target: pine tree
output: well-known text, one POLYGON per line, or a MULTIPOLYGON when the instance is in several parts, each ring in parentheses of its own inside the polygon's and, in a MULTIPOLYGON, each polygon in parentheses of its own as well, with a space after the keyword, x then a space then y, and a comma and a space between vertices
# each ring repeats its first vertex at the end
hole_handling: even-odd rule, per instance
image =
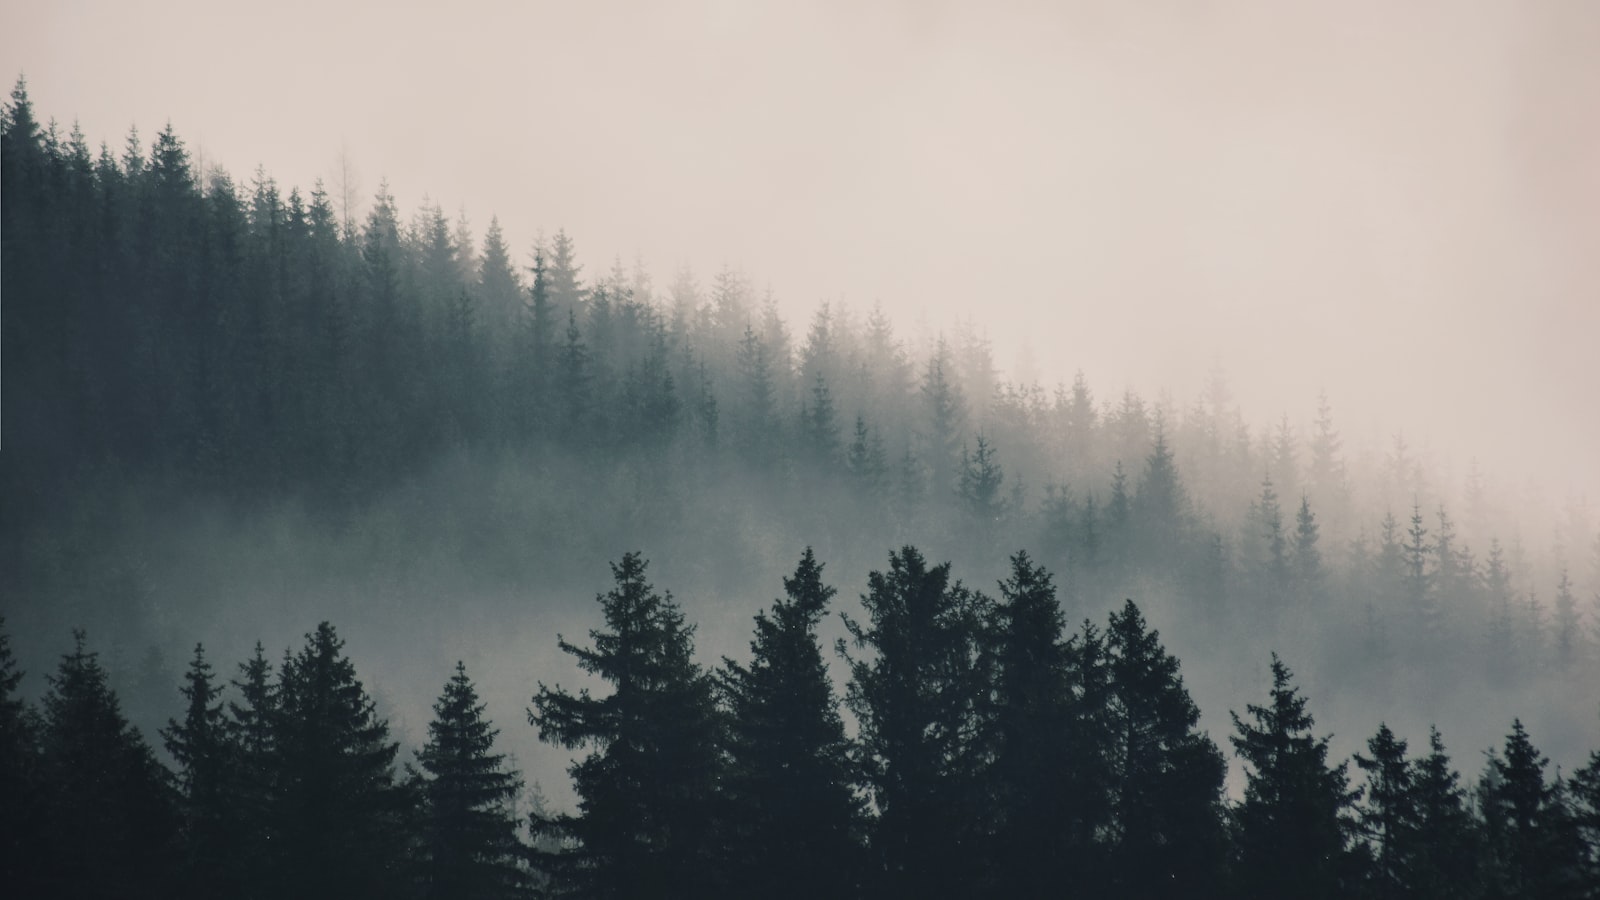
POLYGON ((1258 564, 1257 576, 1261 585, 1263 599, 1275 605, 1281 604, 1289 584, 1290 572, 1289 543, 1283 526, 1282 511, 1271 478, 1263 479, 1261 496, 1254 509, 1264 552, 1258 564))
POLYGON ((870 623, 865 627, 846 616, 846 626, 857 648, 872 648, 872 658, 852 659, 841 640, 839 649, 853 673, 845 701, 858 720, 867 781, 879 814, 871 845, 883 879, 878 892, 896 896, 961 895, 971 888, 983 862, 970 850, 976 837, 978 758, 975 731, 983 680, 978 655, 983 599, 950 578, 949 563, 929 567, 916 548, 908 546, 890 556, 889 570, 870 573, 868 593, 861 598, 870 623))
POLYGON ((434 719, 429 725, 429 740, 417 756, 426 775, 422 784, 421 851, 420 873, 425 896, 443 898, 499 898, 519 895, 528 878, 518 863, 525 854, 517 833, 519 824, 514 805, 523 787, 519 774, 506 768, 505 755, 492 752, 497 731, 493 728, 463 663, 459 662, 434 707, 434 719))
POLYGON ((846 451, 846 465, 858 487, 864 490, 866 496, 879 501, 887 494, 889 486, 888 464, 881 436, 874 430, 869 430, 864 416, 857 414, 851 442, 846 451))
POLYGON ((1479 802, 1489 849, 1489 898, 1535 897, 1559 898, 1580 896, 1581 851, 1576 844, 1576 828, 1567 813, 1561 784, 1547 782, 1543 773, 1549 762, 1533 745, 1519 718, 1506 739, 1503 754, 1490 753, 1488 773, 1479 788, 1479 802))
POLYGON ((811 390, 811 400, 809 406, 803 404, 801 410, 801 430, 813 462, 825 470, 834 465, 840 454, 840 437, 837 416, 828 384, 822 373, 818 371, 811 390))
POLYGON ((923 432, 925 449, 923 455, 930 468, 934 491, 941 494, 949 490, 955 480, 956 450, 960 442, 966 419, 966 404, 959 384, 955 379, 952 355, 949 347, 941 336, 926 366, 920 390, 926 409, 925 426, 923 432))
POLYGON ((645 578, 646 563, 638 553, 629 553, 611 567, 616 586, 598 598, 606 628, 589 632, 594 645, 584 649, 560 639, 560 648, 576 658, 581 669, 612 684, 614 691, 603 699, 540 685, 528 718, 544 740, 568 748, 589 747, 593 750, 569 769, 580 801, 579 814, 534 819, 535 834, 563 836, 577 843, 573 852, 543 857, 543 862, 570 886, 588 895, 623 898, 715 896, 723 874, 716 865, 718 782, 720 776, 722 731, 711 677, 692 661, 694 631, 670 595, 658 593, 645 578))
POLYGON ((1082 886, 1085 873, 1072 868, 1083 860, 1082 848, 1073 859, 1073 817, 1084 811, 1075 807, 1073 776, 1095 770, 1090 761, 1074 759, 1076 732, 1072 648, 1063 637, 1064 623, 1051 574, 1021 551, 1011 558, 1011 576, 999 585, 999 600, 989 608, 984 635, 991 685, 985 724, 990 762, 985 773, 998 820, 995 824, 992 894, 1010 897, 1041 897, 1059 889, 1062 879, 1072 875, 1082 886))
POLYGON ((171 720, 162 732, 166 747, 177 764, 183 823, 185 886, 189 895, 201 897, 238 892, 233 880, 241 836, 239 815, 233 781, 238 760, 221 699, 221 685, 214 682, 214 670, 205 657, 203 645, 197 644, 181 691, 188 703, 183 721, 171 720))
POLYGON ((20 891, 44 889, 36 880, 40 852, 38 834, 44 810, 42 806, 42 787, 39 781, 39 724, 36 714, 23 699, 15 694, 24 674, 16 668, 4 619, 0 616, 0 797, 6 798, 0 805, 0 884, 8 884, 20 891))
POLYGON ((1467 806, 1466 797, 1457 772, 1453 770, 1438 729, 1430 727, 1429 754, 1411 763, 1412 809, 1415 815, 1415 843, 1407 854, 1410 896, 1432 900, 1475 897, 1481 893, 1481 848, 1476 824, 1467 806))
POLYGON ((278 685, 273 682, 273 669, 258 641, 249 660, 238 665, 240 678, 232 683, 242 702, 228 701, 228 742, 235 751, 235 768, 232 774, 232 803, 241 826, 241 855, 235 862, 235 878, 243 897, 271 897, 281 873, 276 865, 280 831, 279 810, 274 806, 281 781, 281 760, 278 753, 279 723, 278 685))
POLYGON ((732 850, 736 895, 780 898, 841 897, 852 894, 861 872, 856 830, 863 811, 851 788, 855 780, 848 742, 815 630, 836 591, 822 582, 822 566, 807 547, 792 577, 784 578, 785 598, 774 601, 770 614, 757 613, 751 663, 747 666, 726 659, 723 680, 730 716, 728 791, 733 805, 732 850))
POLYGON ((1184 898, 1220 896, 1226 842, 1222 824, 1222 792, 1227 763, 1214 743, 1198 727, 1200 713, 1184 686, 1177 659, 1165 651, 1158 632, 1149 628, 1137 606, 1129 599, 1121 611, 1113 613, 1106 633, 1111 691, 1110 726, 1114 772, 1111 866, 1116 892, 1127 896, 1184 898))
POLYGON ((1363 835, 1372 849, 1373 862, 1367 890, 1374 898, 1396 898, 1410 896, 1412 877, 1410 856, 1417 843, 1418 815, 1411 762, 1406 758, 1407 742, 1396 737, 1386 724, 1381 724, 1378 733, 1367 742, 1370 758, 1357 754, 1354 758, 1357 765, 1366 775, 1367 785, 1358 817, 1363 835))
POLYGON ((287 890, 298 897, 390 897, 403 882, 404 822, 407 798, 395 782, 393 767, 399 744, 390 741, 387 723, 378 717, 374 703, 357 677, 353 663, 343 654, 344 642, 329 623, 322 622, 299 652, 285 659, 278 681, 276 745, 280 778, 273 800, 281 843, 278 859, 287 890))
POLYGON ((1006 500, 1001 494, 1001 487, 1005 477, 1003 469, 995 459, 994 448, 980 432, 976 438, 976 450, 969 455, 964 445, 961 454, 957 496, 964 511, 972 522, 976 523, 983 534, 988 534, 1006 511, 1006 500))
POLYGON ((1408 542, 1403 546, 1404 562, 1404 582, 1409 612, 1418 625, 1420 634, 1426 639, 1437 638, 1441 625, 1440 610, 1434 584, 1434 574, 1428 570, 1427 560, 1433 548, 1426 540, 1429 531, 1424 527, 1419 502, 1414 502, 1410 528, 1407 532, 1408 542))
POLYGON ((126 719, 96 653, 87 651, 85 634, 75 630, 73 652, 64 656, 43 700, 40 782, 45 788, 43 834, 47 896, 164 896, 168 890, 178 824, 169 774, 162 768, 141 736, 126 719))
POLYGON ((1554 618, 1555 660, 1557 667, 1569 671, 1583 656, 1583 635, 1571 582, 1567 569, 1563 564, 1559 574, 1554 603, 1554 618))
POLYGON ((1351 826, 1345 814, 1356 794, 1348 789, 1347 763, 1332 767, 1327 764, 1329 738, 1317 738, 1310 732, 1315 722, 1306 709, 1306 700, 1291 683, 1292 673, 1274 653, 1272 660, 1273 687, 1269 706, 1247 705, 1250 723, 1231 713, 1237 734, 1229 739, 1248 768, 1244 802, 1237 810, 1238 888, 1246 898, 1329 898, 1347 896, 1356 889, 1349 868, 1347 835, 1351 826))
POLYGON ((1318 543, 1320 530, 1310 506, 1309 498, 1302 494, 1302 501, 1296 516, 1296 524, 1293 542, 1290 554, 1289 567, 1293 583, 1300 599, 1307 600, 1316 597, 1320 591, 1325 575, 1318 543))

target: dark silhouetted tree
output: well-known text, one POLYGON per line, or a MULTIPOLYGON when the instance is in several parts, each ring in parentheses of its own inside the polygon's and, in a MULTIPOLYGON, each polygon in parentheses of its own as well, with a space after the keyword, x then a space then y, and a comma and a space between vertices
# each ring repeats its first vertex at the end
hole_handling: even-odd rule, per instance
POLYGON ((1113 820, 1110 867, 1115 892, 1128 896, 1190 898, 1221 896, 1226 842, 1223 826, 1222 789, 1227 766, 1219 749, 1198 727, 1200 713, 1184 686, 1177 659, 1166 652, 1156 630, 1149 629, 1139 610, 1131 600, 1111 616, 1106 634, 1111 692, 1110 714, 1113 820))
POLYGON ((86 651, 83 631, 74 632, 74 651, 64 656, 43 700, 40 783, 45 791, 44 843, 47 849, 45 896, 122 897, 155 897, 169 894, 178 823, 170 774, 159 765, 146 742, 123 715, 96 653, 86 651))
POLYGON ((979 828, 977 723, 984 681, 978 654, 983 599, 950 578, 949 563, 929 567, 916 548, 908 546, 890 556, 889 570, 871 572, 862 602, 869 620, 866 626, 844 619, 856 647, 874 651, 870 658, 854 659, 839 645, 853 672, 846 702, 859 721, 866 778, 879 814, 871 845, 884 882, 876 890, 896 897, 963 894, 973 887, 983 859, 972 851, 979 828))
POLYGON ((497 731, 486 717, 475 688, 460 661, 434 706, 434 718, 429 725, 429 740, 417 756, 425 775, 422 785, 421 848, 420 874, 425 896, 443 898, 498 898, 518 896, 529 880, 521 865, 525 850, 518 837, 519 821, 515 806, 523 785, 518 773, 507 768, 504 755, 492 752, 497 731))
POLYGON ((732 806, 731 839, 735 895, 781 898, 842 897, 852 894, 862 873, 857 835, 863 810, 852 789, 855 780, 848 742, 815 631, 835 591, 822 582, 822 566, 808 547, 791 577, 784 578, 785 598, 775 601, 769 613, 758 613, 749 666, 726 660, 723 681, 730 714, 728 792, 732 806))
POLYGON ((560 639, 559 647, 576 658, 581 669, 613 685, 613 692, 602 698, 540 685, 528 718, 538 727, 541 739, 571 749, 590 747, 593 751, 570 768, 579 801, 579 814, 534 819, 535 833, 574 840, 572 852, 540 856, 561 882, 586 895, 622 898, 715 896, 723 875, 717 862, 721 726, 711 677, 692 661, 693 630, 669 594, 658 593, 645 578, 646 563, 638 553, 629 553, 611 567, 616 586, 598 597, 606 627, 590 631, 593 647, 579 647, 560 639))
POLYGON ((221 699, 222 685, 215 682, 213 668, 205 657, 203 647, 197 644, 181 691, 187 703, 183 721, 171 720, 161 733, 168 751, 177 764, 183 826, 185 888, 190 896, 210 897, 239 892, 233 879, 242 840, 240 814, 245 810, 237 804, 234 779, 238 772, 238 757, 221 699))
POLYGON ((1311 731, 1315 721, 1306 710, 1306 700, 1291 683, 1292 673, 1274 654, 1272 660, 1273 685, 1268 706, 1247 705, 1250 722, 1231 714, 1238 734, 1229 739, 1247 766, 1247 782, 1244 801, 1237 810, 1237 885, 1241 896, 1249 898, 1329 898, 1349 896, 1357 888, 1348 857, 1348 836, 1352 826, 1346 815, 1357 793, 1348 788, 1347 764, 1330 767, 1327 760, 1329 738, 1316 738, 1311 731))
POLYGON ((378 717, 374 703, 357 677, 354 665, 343 653, 344 642, 325 621, 306 637, 305 647, 285 660, 279 676, 275 741, 279 779, 272 799, 281 843, 277 858, 286 890, 300 897, 392 897, 407 881, 404 859, 407 798, 393 778, 398 744, 390 741, 387 723, 378 717))

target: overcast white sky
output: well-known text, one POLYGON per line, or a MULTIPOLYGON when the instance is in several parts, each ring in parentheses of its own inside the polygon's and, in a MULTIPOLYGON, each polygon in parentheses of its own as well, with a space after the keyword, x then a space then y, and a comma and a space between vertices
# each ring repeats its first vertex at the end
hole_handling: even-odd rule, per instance
POLYGON ((823 298, 882 304, 904 325, 981 316, 1007 363, 1025 339, 1050 379, 1083 368, 1103 391, 1168 389, 1184 402, 1219 358, 1252 420, 1311 417, 1316 390, 1325 386, 1352 432, 1405 432, 1448 455, 1480 455, 1502 479, 1520 480, 1531 450, 1560 469, 1542 477, 1552 491, 1600 488, 1600 7, 1586 0, 1284 3, 1171 0, 1022 3, 580 3, 434 4, 7 1, 0 11, 0 74, 26 73, 38 109, 118 147, 133 122, 148 138, 166 122, 243 181, 259 162, 283 183, 307 186, 348 148, 369 195, 384 175, 408 212, 424 194, 469 214, 478 235, 496 212, 520 253, 540 230, 568 229, 592 271, 640 253, 663 283, 682 262, 707 276, 726 261, 743 266, 801 320, 823 298))

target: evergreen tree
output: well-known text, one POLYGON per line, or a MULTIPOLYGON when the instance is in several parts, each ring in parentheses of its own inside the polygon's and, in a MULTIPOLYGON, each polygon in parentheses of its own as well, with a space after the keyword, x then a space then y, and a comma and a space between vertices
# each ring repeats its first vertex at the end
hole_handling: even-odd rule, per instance
POLYGON ((1519 718, 1506 739, 1503 754, 1490 753, 1488 773, 1479 788, 1479 801, 1489 852, 1489 898, 1537 897, 1560 898, 1580 896, 1581 850, 1577 847, 1574 823, 1568 818, 1561 784, 1548 782, 1543 775, 1549 761, 1535 748, 1519 718))
POLYGON ((1429 531, 1424 527, 1419 503, 1414 503, 1407 543, 1403 546, 1405 594, 1410 614, 1418 625, 1420 635, 1427 639, 1437 638, 1441 625, 1440 610, 1435 590, 1433 573, 1428 570, 1427 561, 1433 547, 1426 540, 1429 531))
POLYGON ((1121 611, 1112 613, 1106 634, 1111 688, 1110 725, 1114 777, 1111 864, 1116 892, 1126 896, 1189 898, 1220 896, 1226 843, 1222 823, 1222 792, 1227 763, 1214 743, 1198 727, 1200 713, 1183 684, 1178 661, 1161 646, 1159 632, 1149 629, 1139 609, 1130 599, 1121 611))
POLYGON ((1363 835, 1372 849, 1373 861, 1369 877, 1368 892, 1375 898, 1396 898, 1410 896, 1412 883, 1411 856, 1418 842, 1417 828, 1419 816, 1417 809, 1412 764, 1406 757, 1407 742, 1396 737, 1386 724, 1382 724, 1375 736, 1367 741, 1370 757, 1354 756, 1357 765, 1366 775, 1367 784, 1358 817, 1363 835))
POLYGON ((888 491, 889 481, 888 463, 881 437, 875 430, 869 430, 864 416, 857 414, 851 442, 846 451, 846 465, 858 487, 864 489, 866 496, 876 500, 882 499, 888 491))
POLYGON ((726 660, 723 681, 730 714, 728 792, 733 806, 732 841, 735 895, 752 897, 849 897, 862 873, 855 832, 863 811, 851 788, 855 781, 849 745, 815 631, 836 591, 822 582, 822 566, 807 547, 792 577, 784 578, 786 598, 775 601, 769 614, 758 612, 750 666, 726 660))
POLYGON ((977 524, 982 534, 988 535, 1006 511, 1006 500, 1001 494, 1001 486, 1004 481, 1004 470, 994 458, 994 448, 980 432, 976 438, 976 451, 969 454, 964 445, 961 456, 957 495, 964 511, 972 522, 977 524))
POLYGON ((999 585, 999 600, 990 607, 984 635, 992 683, 985 725, 990 758, 986 774, 996 813, 992 893, 1002 897, 1041 897, 1054 894, 1069 874, 1085 887, 1084 847, 1074 847, 1073 817, 1084 813, 1075 803, 1073 776, 1095 771, 1091 761, 1076 759, 1073 648, 1063 639, 1064 623, 1051 574, 1021 551, 1011 558, 1011 576, 999 585))
POLYGON ((238 760, 220 697, 222 685, 214 683, 214 670, 205 657, 203 647, 198 643, 181 691, 188 703, 183 722, 171 720, 162 733, 167 750, 178 765, 178 783, 182 798, 185 886, 190 896, 207 897, 238 892, 233 880, 239 847, 239 809, 235 804, 234 779, 238 760))
POLYGON ((74 652, 64 655, 43 702, 40 783, 44 788, 45 815, 43 825, 45 896, 120 897, 167 897, 178 826, 170 775, 159 765, 145 740, 127 721, 96 653, 87 651, 84 632, 74 631, 74 652))
POLYGON ((1318 545, 1320 529, 1310 506, 1309 498, 1302 494, 1302 501, 1296 516, 1296 524, 1289 562, 1289 568, 1295 588, 1301 600, 1306 600, 1317 596, 1325 576, 1321 555, 1318 545))
POLYGON ((671 595, 658 593, 645 578, 646 560, 631 552, 611 567, 616 586, 598 598, 606 628, 589 632, 594 645, 584 649, 560 639, 559 647, 576 658, 581 669, 612 684, 614 691, 603 699, 540 685, 528 720, 538 727, 541 739, 571 749, 591 746, 592 752, 569 769, 580 801, 578 814, 534 819, 535 833, 562 836, 577 842, 574 850, 542 859, 570 887, 590 896, 624 898, 716 896, 722 876, 717 860, 721 727, 711 677, 692 661, 693 632, 671 595))
POLYGON ((809 406, 803 404, 801 410, 801 431, 813 462, 825 470, 832 466, 840 455, 840 438, 837 415, 827 381, 819 371, 811 390, 811 401, 809 406))
POLYGON ((948 896, 965 894, 972 887, 983 860, 972 852, 978 827, 978 758, 975 728, 984 680, 977 653, 984 600, 950 578, 949 563, 930 567, 914 546, 890 555, 889 570, 870 573, 868 593, 861 598, 870 623, 865 627, 846 616, 846 626, 857 647, 873 649, 872 658, 851 659, 842 640, 839 649, 853 672, 845 701, 858 720, 867 781, 879 814, 871 846, 883 880, 877 892, 895 896, 948 896))
POLYGON ((285 890, 302 897, 390 897, 405 883, 403 826, 407 799, 393 777, 398 744, 390 741, 387 723, 378 717, 374 703, 357 677, 353 663, 343 654, 344 642, 329 623, 323 621, 298 653, 287 657, 280 671, 277 702, 276 750, 280 777, 273 800, 281 845, 278 857, 285 890))
POLYGON ((256 643, 251 658, 239 665, 239 679, 231 682, 243 702, 228 701, 228 742, 235 750, 235 767, 231 777, 233 813, 241 824, 241 854, 235 861, 235 881, 244 897, 272 897, 279 871, 276 864, 280 842, 279 811, 274 804, 281 780, 281 761, 279 755, 279 691, 261 642, 256 643))
POLYGON ((1481 894, 1481 848, 1476 824, 1467 806, 1465 793, 1446 753, 1442 738, 1436 728, 1430 728, 1429 754, 1411 763, 1412 809, 1415 815, 1415 840, 1407 859, 1411 897, 1445 900, 1476 897, 1481 894))
POLYGON ((514 805, 523 785, 519 775, 506 767, 504 755, 492 752, 497 731, 486 717, 475 688, 460 661, 433 708, 435 716, 429 727, 429 740, 417 756, 426 775, 422 785, 421 881, 426 896, 442 898, 499 898, 519 895, 528 878, 519 863, 525 851, 517 835, 519 824, 514 805))
POLYGON ((18 890, 43 889, 36 879, 39 860, 38 833, 44 811, 41 805, 41 786, 38 781, 39 755, 39 723, 36 714, 15 692, 24 675, 15 666, 4 618, 0 616, 0 797, 6 798, 0 805, 0 883, 12 885, 18 890))
POLYGON ((1273 683, 1269 706, 1247 705, 1249 723, 1232 713, 1237 735, 1229 738, 1248 768, 1244 801, 1237 811, 1238 888, 1246 898, 1330 898, 1350 895, 1356 887, 1349 866, 1347 836, 1351 826, 1345 814, 1357 793, 1348 789, 1347 764, 1330 767, 1327 762, 1329 738, 1317 738, 1310 732, 1315 722, 1306 709, 1306 700, 1291 683, 1292 673, 1274 653, 1272 660, 1273 683))
POLYGON ((941 337, 927 363, 920 390, 926 409, 925 425, 922 431, 924 447, 923 457, 930 467, 933 486, 936 493, 948 491, 955 481, 956 450, 960 442, 966 419, 966 404, 959 384, 956 380, 950 348, 941 337))

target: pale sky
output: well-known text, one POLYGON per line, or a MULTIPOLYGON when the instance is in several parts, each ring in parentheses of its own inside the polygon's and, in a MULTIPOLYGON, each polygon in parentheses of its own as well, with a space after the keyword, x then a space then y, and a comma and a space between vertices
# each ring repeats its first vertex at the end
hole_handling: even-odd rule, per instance
POLYGON ((478 236, 496 213, 520 256, 540 230, 568 229, 591 273, 640 254, 663 285, 681 263, 693 264, 703 283, 726 261, 771 287, 800 330, 818 301, 881 302, 903 327, 981 316, 1007 366, 1024 340, 1050 380, 1083 368, 1104 395, 1132 386, 1189 401, 1219 359, 1251 421, 1309 420, 1322 387, 1351 432, 1406 435, 1460 460, 1475 454, 1503 481, 1518 482, 1537 458, 1555 467, 1540 477, 1554 494, 1579 486, 1600 500, 1600 5, 1585 0, 1283 3, 1171 0, 1028 3, 554 3, 452 4, 5 2, 0 7, 0 74, 26 73, 37 109, 118 148, 130 123, 148 138, 167 122, 243 183, 259 163, 287 186, 330 175, 344 147, 369 196, 385 176, 408 215, 425 193, 452 211, 464 207, 478 236))

